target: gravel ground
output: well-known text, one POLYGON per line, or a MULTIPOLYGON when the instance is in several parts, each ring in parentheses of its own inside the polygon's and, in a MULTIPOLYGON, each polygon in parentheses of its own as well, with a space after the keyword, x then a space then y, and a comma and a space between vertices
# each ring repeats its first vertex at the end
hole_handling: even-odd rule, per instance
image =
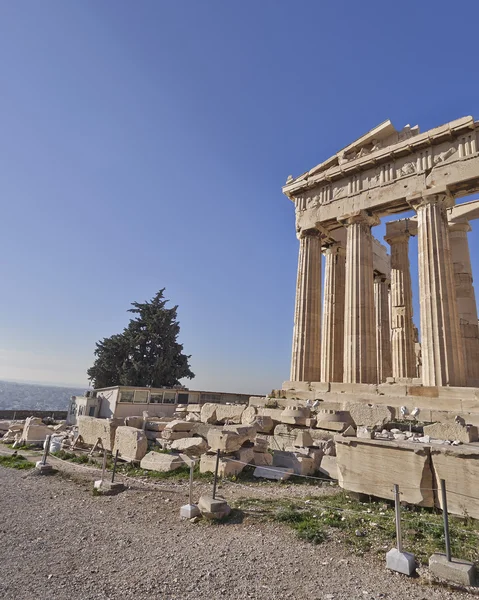
MULTIPOLYGON (((332 540, 316 546, 297 540, 290 529, 277 524, 259 523, 246 517, 242 523, 216 524, 183 522, 178 519, 179 507, 188 501, 186 485, 169 482, 155 487, 136 485, 115 497, 94 497, 91 492, 92 471, 62 464, 63 473, 52 476, 40 476, 36 473, 0 468, 0 599, 31 600, 50 598, 54 600, 127 599, 228 599, 367 600, 383 598, 391 600, 430 600, 468 597, 464 593, 429 585, 422 579, 413 580, 388 571, 377 560, 349 555, 340 541, 332 540)), ((273 486, 233 486, 229 484, 221 490, 227 498, 278 493, 273 486)), ((312 487, 294 486, 297 494, 311 494, 312 487)), ((204 489, 202 485, 196 487, 196 494, 204 489)))

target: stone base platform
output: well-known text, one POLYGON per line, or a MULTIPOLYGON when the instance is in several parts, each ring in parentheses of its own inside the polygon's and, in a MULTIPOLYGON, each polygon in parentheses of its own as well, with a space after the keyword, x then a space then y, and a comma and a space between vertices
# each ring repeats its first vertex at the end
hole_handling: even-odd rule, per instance
POLYGON ((311 382, 284 382, 281 390, 274 390, 269 398, 250 397, 250 405, 263 408, 275 403, 279 409, 291 405, 291 399, 303 406, 308 400, 321 402, 319 409, 345 411, 351 403, 382 404, 392 408, 393 419, 408 419, 425 423, 442 422, 449 420, 460 414, 468 424, 479 426, 479 388, 465 387, 438 387, 424 386, 411 380, 402 383, 362 384, 311 382))
POLYGON ((476 585, 476 572, 474 564, 469 562, 453 558, 449 562, 444 554, 433 554, 429 560, 429 569, 432 575, 441 579, 457 584, 467 586, 472 586, 476 585))

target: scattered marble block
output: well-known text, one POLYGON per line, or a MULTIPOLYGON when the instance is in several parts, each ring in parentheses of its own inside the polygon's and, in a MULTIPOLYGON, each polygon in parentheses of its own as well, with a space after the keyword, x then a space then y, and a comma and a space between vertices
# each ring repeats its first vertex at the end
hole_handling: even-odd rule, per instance
POLYGON ((53 468, 50 464, 45 464, 41 461, 37 461, 35 467, 36 465, 36 470, 41 474, 47 474, 52 472, 53 468))
POLYGON ((197 505, 193 504, 189 504, 182 506, 180 509, 180 518, 185 519, 190 519, 201 515, 201 512, 197 505))
POLYGON ((98 492, 104 495, 113 495, 120 492, 125 490, 124 484, 120 482, 114 482, 102 480, 96 480, 94 483, 94 489, 98 492))
POLYGON ((429 569, 432 575, 441 579, 461 585, 470 586, 475 585, 476 581, 476 570, 474 564, 470 562, 453 558, 449 562, 444 554, 433 554, 429 560, 429 569))
POLYGON ((284 480, 288 479, 294 474, 294 470, 292 468, 276 467, 265 467, 259 466, 254 470, 253 475, 254 477, 261 478, 276 480, 284 480))
POLYGON ((416 563, 414 554, 406 552, 402 552, 393 547, 386 555, 386 567, 391 570, 410 576, 415 572, 416 568, 416 563))
POLYGON ((210 496, 201 496, 198 503, 198 507, 201 513, 205 518, 213 520, 218 520, 222 519, 226 517, 230 514, 231 510, 230 506, 227 504, 226 500, 219 498, 214 499, 210 496))

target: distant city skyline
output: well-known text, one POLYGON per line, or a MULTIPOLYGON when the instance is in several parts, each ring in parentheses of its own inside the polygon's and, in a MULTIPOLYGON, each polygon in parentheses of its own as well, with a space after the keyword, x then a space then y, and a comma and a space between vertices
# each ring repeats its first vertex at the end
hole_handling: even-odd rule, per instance
MULTIPOLYGON (((0 9, 3 90, 0 105, 4 121, 0 143, 2 216, 0 241, 2 293, 0 297, 0 378, 86 388, 96 341, 121 331, 128 321, 130 302, 150 299, 161 287, 178 311, 180 337, 197 378, 184 383, 190 388, 264 394, 289 378, 298 246, 294 224, 294 206, 280 191, 289 174, 299 176, 388 118, 399 129, 408 123, 424 131, 465 115, 478 116, 479 81, 475 78, 477 49, 474 36, 462 36, 460 45, 443 42, 418 50, 417 32, 447 31, 457 19, 457 7, 441 0, 432 6, 407 0, 394 12, 378 0, 366 3, 322 3, 306 0, 297 6, 283 0, 248 3, 208 1, 114 3, 68 0, 46 4, 27 0, 23 3, 3 2, 0 9)), ((479 281, 477 224, 469 235, 475 281, 479 281)), ((415 322, 418 326, 416 240, 411 243, 415 322)), ((479 5, 471 0, 460 5, 470 21, 479 16, 479 5)), ((384 221, 372 232, 383 244, 384 221)))

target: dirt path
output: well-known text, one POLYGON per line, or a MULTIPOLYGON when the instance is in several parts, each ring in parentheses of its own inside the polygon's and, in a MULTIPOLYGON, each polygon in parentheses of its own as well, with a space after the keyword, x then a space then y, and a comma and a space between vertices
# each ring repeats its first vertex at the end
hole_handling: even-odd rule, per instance
MULTIPOLYGON (((291 530, 276 524, 260 523, 247 517, 242 523, 215 525, 202 522, 195 524, 179 521, 178 509, 187 499, 187 487, 183 484, 162 483, 154 487, 137 485, 115 497, 93 497, 90 485, 96 474, 70 465, 62 474, 49 477, 0 467, 0 598, 7 600, 34 600, 41 598, 87 600, 153 599, 265 599, 330 600, 353 599, 428 600, 467 597, 461 593, 424 585, 387 571, 383 564, 349 555, 341 544, 334 540, 315 546, 298 541, 291 530)), ((226 497, 278 493, 272 486, 236 487, 229 483, 222 491, 226 497)), ((201 483, 195 493, 206 487, 201 483)))

